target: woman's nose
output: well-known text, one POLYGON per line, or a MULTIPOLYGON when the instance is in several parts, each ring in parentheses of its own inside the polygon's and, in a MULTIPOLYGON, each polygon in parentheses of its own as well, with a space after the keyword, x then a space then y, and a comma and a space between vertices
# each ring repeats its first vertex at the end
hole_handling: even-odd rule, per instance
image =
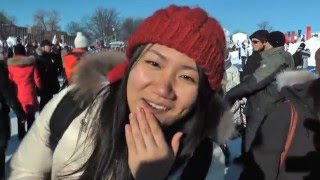
POLYGON ((175 100, 176 96, 174 89, 174 81, 170 80, 172 79, 168 77, 170 76, 161 76, 163 77, 158 77, 158 79, 155 85, 154 90, 156 94, 165 99, 175 100))

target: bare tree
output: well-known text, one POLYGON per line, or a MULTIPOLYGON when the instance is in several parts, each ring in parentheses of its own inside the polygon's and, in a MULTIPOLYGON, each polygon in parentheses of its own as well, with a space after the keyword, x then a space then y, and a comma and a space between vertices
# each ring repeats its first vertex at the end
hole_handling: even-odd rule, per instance
POLYGON ((51 31, 55 31, 60 29, 59 22, 60 22, 60 18, 59 13, 55 10, 53 10, 47 14, 47 18, 46 22, 47 26, 47 30, 51 31))
POLYGON ((126 41, 137 28, 139 26, 143 19, 137 18, 139 19, 127 18, 123 21, 123 22, 121 26, 121 36, 122 40, 126 41))
POLYGON ((257 24, 258 28, 261 30, 265 30, 272 31, 273 28, 268 21, 262 21, 261 23, 257 24))
POLYGON ((45 31, 47 30, 47 26, 45 18, 46 18, 46 12, 42 10, 37 10, 39 11, 35 12, 33 16, 34 20, 34 25, 39 27, 41 30, 45 30, 45 31))
POLYGON ((76 33, 83 30, 83 28, 80 24, 80 23, 74 21, 70 21, 72 22, 69 22, 66 26, 67 33, 74 36, 75 34, 76 36, 76 33))
POLYGON ((117 34, 119 30, 119 26, 118 13, 115 9, 99 8, 97 8, 92 16, 87 19, 85 27, 87 28, 94 39, 98 39, 109 40, 112 36, 117 34))
POLYGON ((73 21, 69 22, 66 26, 66 29, 68 34, 74 36, 76 36, 77 32, 82 32, 84 36, 86 36, 89 40, 93 40, 92 35, 88 29, 81 23, 73 21))
POLYGON ((16 22, 16 18, 13 16, 11 16, 7 15, 7 13, 3 11, 0 11, 0 24, 15 24, 16 22))
POLYGON ((55 31, 60 29, 59 23, 60 21, 59 13, 55 10, 54 10, 47 12, 46 12, 42 10, 38 10, 34 15, 34 25, 39 27, 42 29, 40 30, 51 31, 55 31))

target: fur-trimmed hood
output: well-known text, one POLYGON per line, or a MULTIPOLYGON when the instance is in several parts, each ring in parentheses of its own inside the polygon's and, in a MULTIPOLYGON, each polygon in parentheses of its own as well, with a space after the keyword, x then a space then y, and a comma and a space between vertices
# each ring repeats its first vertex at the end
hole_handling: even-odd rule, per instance
POLYGON ((217 106, 218 106, 215 110, 219 111, 218 112, 218 118, 216 119, 218 122, 216 127, 211 128, 212 131, 211 134, 217 143, 222 145, 228 142, 229 139, 231 138, 235 131, 235 124, 233 119, 233 115, 230 108, 227 103, 228 102, 225 102, 221 96, 217 95, 216 96, 217 106))
POLYGON ((35 64, 35 57, 33 56, 16 56, 12 58, 10 58, 8 59, 7 64, 10 66, 23 66, 21 67, 33 65, 35 64))
POLYGON ((110 51, 106 53, 101 53, 88 55, 83 58, 76 67, 76 70, 72 77, 72 81, 75 87, 73 90, 75 92, 75 96, 76 100, 79 100, 83 102, 87 102, 93 99, 102 88, 109 84, 108 78, 107 77, 107 73, 116 66, 125 61, 125 57, 124 53, 115 51, 110 51))
POLYGON ((41 47, 37 47, 39 48, 36 48, 35 53, 36 51, 37 56, 42 56, 43 55, 43 51, 41 47))
POLYGON ((313 73, 305 70, 301 71, 286 71, 278 74, 276 78, 277 82, 278 90, 279 91, 284 87, 288 86, 292 86, 298 84, 303 84, 309 81, 319 78, 319 75, 313 73))

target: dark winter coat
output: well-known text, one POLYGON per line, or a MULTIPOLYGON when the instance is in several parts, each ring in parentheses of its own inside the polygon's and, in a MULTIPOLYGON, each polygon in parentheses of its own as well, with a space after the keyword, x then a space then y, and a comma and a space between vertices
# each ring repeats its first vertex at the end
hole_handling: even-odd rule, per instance
POLYGON ((36 87, 40 89, 41 89, 40 79, 39 74, 37 70, 35 62, 35 58, 32 56, 28 57, 24 56, 15 56, 15 57, 8 59, 8 63, 9 77, 15 84, 17 87, 17 96, 25 112, 32 111, 36 111, 38 107, 38 103, 36 91, 36 87))
POLYGON ((232 89, 226 94, 226 98, 229 102, 233 104, 237 100, 246 97, 251 103, 247 105, 245 113, 247 117, 247 125, 245 135, 245 148, 247 152, 250 148, 256 133, 261 122, 266 115, 268 111, 272 106, 272 105, 278 97, 278 93, 276 89, 275 78, 276 74, 288 66, 294 68, 292 56, 288 56, 287 52, 284 51, 284 47, 277 47, 265 51, 261 53, 262 59, 260 67, 250 76, 237 86, 232 89))
MULTIPOLYGON (((315 83, 315 75, 306 71, 297 71, 295 72, 286 72, 278 76, 278 85, 281 90, 279 99, 272 109, 263 120, 255 138, 252 147, 249 152, 249 158, 244 171, 242 175, 241 179, 259 179, 274 180, 272 179, 285 180, 320 179, 319 173, 320 155, 319 149, 315 148, 320 145, 319 137, 320 133, 320 122, 316 114, 314 97, 309 92, 312 84, 315 83), (298 114, 298 121, 291 145, 288 152, 287 157, 284 162, 284 166, 280 168, 280 155, 284 150, 290 124, 291 116, 291 111, 287 101, 291 101, 294 105, 298 114)), ((316 81, 320 82, 320 78, 316 81)))
POLYGON ((42 84, 42 88, 39 94, 54 94, 58 92, 60 88, 60 85, 58 79, 59 73, 58 69, 59 65, 57 63, 54 58, 54 54, 42 52, 39 47, 37 50, 38 57, 37 60, 37 67, 40 75, 40 79, 42 84))
POLYGON ((243 71, 241 77, 242 75, 241 81, 245 79, 248 76, 254 73, 259 66, 260 66, 262 59, 260 52, 256 51, 252 51, 254 52, 249 56, 245 65, 243 68, 243 71))

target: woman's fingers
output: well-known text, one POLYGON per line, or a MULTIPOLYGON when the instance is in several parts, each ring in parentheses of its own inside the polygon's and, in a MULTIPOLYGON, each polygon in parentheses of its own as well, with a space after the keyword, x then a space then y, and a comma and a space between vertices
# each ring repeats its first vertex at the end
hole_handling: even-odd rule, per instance
POLYGON ((137 152, 137 153, 144 152, 146 150, 146 146, 141 132, 139 126, 136 115, 135 113, 131 113, 129 116, 131 129, 132 131, 133 138, 137 152))
POLYGON ((179 150, 181 138, 183 134, 182 132, 177 132, 173 137, 171 141, 171 147, 173 151, 175 156, 176 156, 179 150))
POLYGON ((146 118, 149 126, 154 138, 156 144, 160 147, 168 146, 167 145, 167 143, 164 137, 164 135, 160 126, 158 122, 153 114, 149 112, 146 112, 146 118))
POLYGON ((145 111, 144 112, 143 108, 138 108, 137 117, 138 122, 140 130, 141 133, 145 144, 147 149, 154 149, 158 146, 157 145, 155 141, 152 133, 149 126, 145 111))
POLYGON ((136 154, 137 153, 136 146, 134 141, 132 132, 131 127, 129 124, 126 124, 125 127, 125 133, 126 141, 128 148, 128 153, 132 155, 132 154, 136 154))

